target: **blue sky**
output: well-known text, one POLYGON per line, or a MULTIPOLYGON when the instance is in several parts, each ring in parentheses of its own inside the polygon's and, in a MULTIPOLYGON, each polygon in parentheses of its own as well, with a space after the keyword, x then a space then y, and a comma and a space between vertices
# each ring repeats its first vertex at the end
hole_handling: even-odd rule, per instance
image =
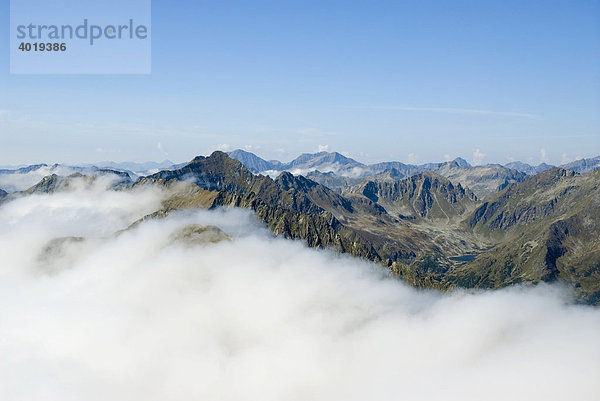
MULTIPOLYGON (((141 161, 169 159, 178 162, 218 149, 245 148, 267 158, 288 160, 301 153, 325 149, 346 153, 363 162, 394 160, 417 162, 439 161, 460 156, 477 163, 504 162, 517 159, 533 163, 544 161, 556 164, 569 159, 600 155, 600 1, 203 1, 152 1, 152 75, 9 75, 8 32, 0 38, 0 165, 45 162, 141 161)), ((3 0, 0 7, 0 26, 9 25, 9 3, 3 0)))

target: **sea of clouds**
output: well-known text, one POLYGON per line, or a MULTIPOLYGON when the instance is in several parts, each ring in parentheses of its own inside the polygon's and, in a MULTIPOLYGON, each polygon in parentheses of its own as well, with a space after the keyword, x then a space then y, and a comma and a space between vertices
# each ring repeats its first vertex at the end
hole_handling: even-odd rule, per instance
POLYGON ((93 186, 74 186, 71 192, 25 197, 0 205, 0 400, 53 400, 435 400, 597 400, 600 369, 600 310, 571 304, 568 290, 557 286, 518 287, 492 292, 443 294, 416 290, 388 277, 377 265, 325 251, 305 248, 301 243, 274 238, 250 212, 240 209, 177 212, 164 219, 145 221, 121 233, 136 220, 158 209, 164 195, 159 189, 147 188, 130 191, 110 191, 99 181, 93 186), (171 241, 173 233, 191 223, 218 226, 233 240, 196 246, 171 241))

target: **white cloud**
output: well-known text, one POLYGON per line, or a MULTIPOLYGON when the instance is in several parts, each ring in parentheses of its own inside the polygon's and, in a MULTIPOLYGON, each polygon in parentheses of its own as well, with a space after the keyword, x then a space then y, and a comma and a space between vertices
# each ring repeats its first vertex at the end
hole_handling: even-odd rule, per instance
POLYGON ((255 152, 260 150, 261 148, 261 146, 257 145, 246 144, 243 148, 247 151, 250 152, 255 152))
POLYGON ((43 398, 57 400, 268 400, 398 400, 433 400, 442 398, 453 401, 522 399, 593 400, 597 395, 597 378, 600 367, 600 310, 570 304, 567 292, 557 287, 541 286, 471 294, 460 292, 448 294, 416 290, 384 276, 381 267, 363 261, 306 248, 298 242, 275 239, 251 213, 240 209, 177 213, 165 219, 149 220, 119 235, 113 234, 159 206, 164 194, 149 188, 136 192, 92 190, 28 197, 0 206, 0 339, 0 380, 0 398, 21 401, 43 398), (169 242, 172 233, 191 223, 220 226, 234 240, 192 248, 169 242), (51 238, 81 236, 87 240, 66 242, 54 252, 42 253, 51 238), (59 262, 48 272, 48 261, 59 262))
POLYGON ((445 161, 451 161, 452 159, 451 155, 447 154, 443 154, 445 155, 443 157, 445 161))
POLYGON ((410 153, 407 155, 408 163, 411 164, 416 164, 418 162, 419 158, 416 154, 412 153, 410 153))
POLYGON ((228 144, 224 143, 222 144, 218 144, 214 146, 211 147, 208 153, 211 153, 218 150, 220 151, 227 152, 231 150, 231 146, 228 144))
POLYGON ((318 152, 328 152, 329 150, 329 145, 318 145, 318 152))
POLYGON ((168 152, 165 149, 164 144, 163 146, 162 142, 158 142, 157 145, 157 149, 161 152, 166 156, 168 156, 168 152))
POLYGON ((476 165, 481 165, 486 155, 485 153, 481 152, 479 148, 478 148, 474 151, 473 156, 473 164, 476 165))
POLYGON ((540 162, 542 163, 546 163, 547 161, 547 153, 545 149, 546 148, 541 148, 540 151, 540 162))

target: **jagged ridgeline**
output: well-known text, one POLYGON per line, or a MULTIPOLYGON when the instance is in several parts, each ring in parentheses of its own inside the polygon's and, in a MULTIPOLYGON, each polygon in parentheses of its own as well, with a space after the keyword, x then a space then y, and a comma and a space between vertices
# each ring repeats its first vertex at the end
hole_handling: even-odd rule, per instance
MULTIPOLYGON (((148 185, 157 185, 165 188, 167 195, 160 209, 140 220, 163 217, 175 210, 197 208, 239 207, 253 210, 275 235, 302 241, 311 247, 327 248, 375 262, 415 286, 444 289, 460 286, 470 288, 498 288, 517 283, 551 282, 559 280, 572 285, 581 301, 600 305, 600 169, 582 174, 560 168, 535 167, 543 172, 533 175, 496 165, 472 167, 463 160, 419 166, 410 166, 395 162, 366 166, 337 154, 304 155, 287 164, 274 161, 267 162, 247 152, 236 154, 258 171, 270 169, 278 173, 271 177, 251 172, 244 164, 222 152, 215 152, 209 157, 198 157, 187 163, 133 181, 128 173, 104 169, 94 170, 92 175, 78 172, 67 176, 49 175, 27 190, 8 193, 0 190, 0 202, 35 193, 47 193, 69 189, 74 185, 90 184, 103 175, 113 176, 112 187, 119 190, 148 185), (321 163, 353 173, 346 175, 304 169, 321 163), (278 170, 299 167, 313 180, 302 175, 278 170)), ((195 230, 192 238, 213 235, 212 231, 195 230)), ((593 165, 588 159, 584 167, 593 165)))
POLYGON ((582 300, 598 303, 600 291, 600 245, 598 241, 600 194, 598 187, 600 172, 580 175, 556 167, 518 183, 510 183, 496 195, 482 201, 470 190, 434 172, 426 172, 400 179, 398 171, 390 170, 346 187, 339 193, 307 178, 284 172, 275 178, 253 174, 239 162, 218 151, 208 157, 198 157, 179 169, 160 172, 139 180, 135 185, 159 184, 169 188, 171 195, 158 215, 164 215, 173 210, 196 207, 211 208, 226 206, 249 208, 276 234, 286 238, 303 240, 310 247, 327 247, 381 264, 413 285, 440 288, 450 288, 457 285, 468 287, 497 288, 516 283, 563 280, 575 286, 582 300))

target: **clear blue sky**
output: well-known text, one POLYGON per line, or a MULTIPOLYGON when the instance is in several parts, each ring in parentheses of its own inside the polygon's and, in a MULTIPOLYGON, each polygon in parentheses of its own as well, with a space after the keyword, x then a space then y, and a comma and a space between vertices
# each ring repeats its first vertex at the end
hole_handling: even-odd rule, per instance
MULTIPOLYGON (((344 152, 361 161, 399 160, 417 162, 438 161, 459 156, 482 162, 506 162, 514 158, 537 164, 543 160, 553 163, 600 154, 600 1, 237 1, 154 1, 152 7, 152 75, 9 75, 8 31, 0 39, 0 165, 42 162, 140 161, 170 159, 177 162, 218 149, 246 148, 266 158, 289 159, 301 153, 326 149, 344 152)), ((9 3, 1 0, 0 27, 9 25, 9 3)))

